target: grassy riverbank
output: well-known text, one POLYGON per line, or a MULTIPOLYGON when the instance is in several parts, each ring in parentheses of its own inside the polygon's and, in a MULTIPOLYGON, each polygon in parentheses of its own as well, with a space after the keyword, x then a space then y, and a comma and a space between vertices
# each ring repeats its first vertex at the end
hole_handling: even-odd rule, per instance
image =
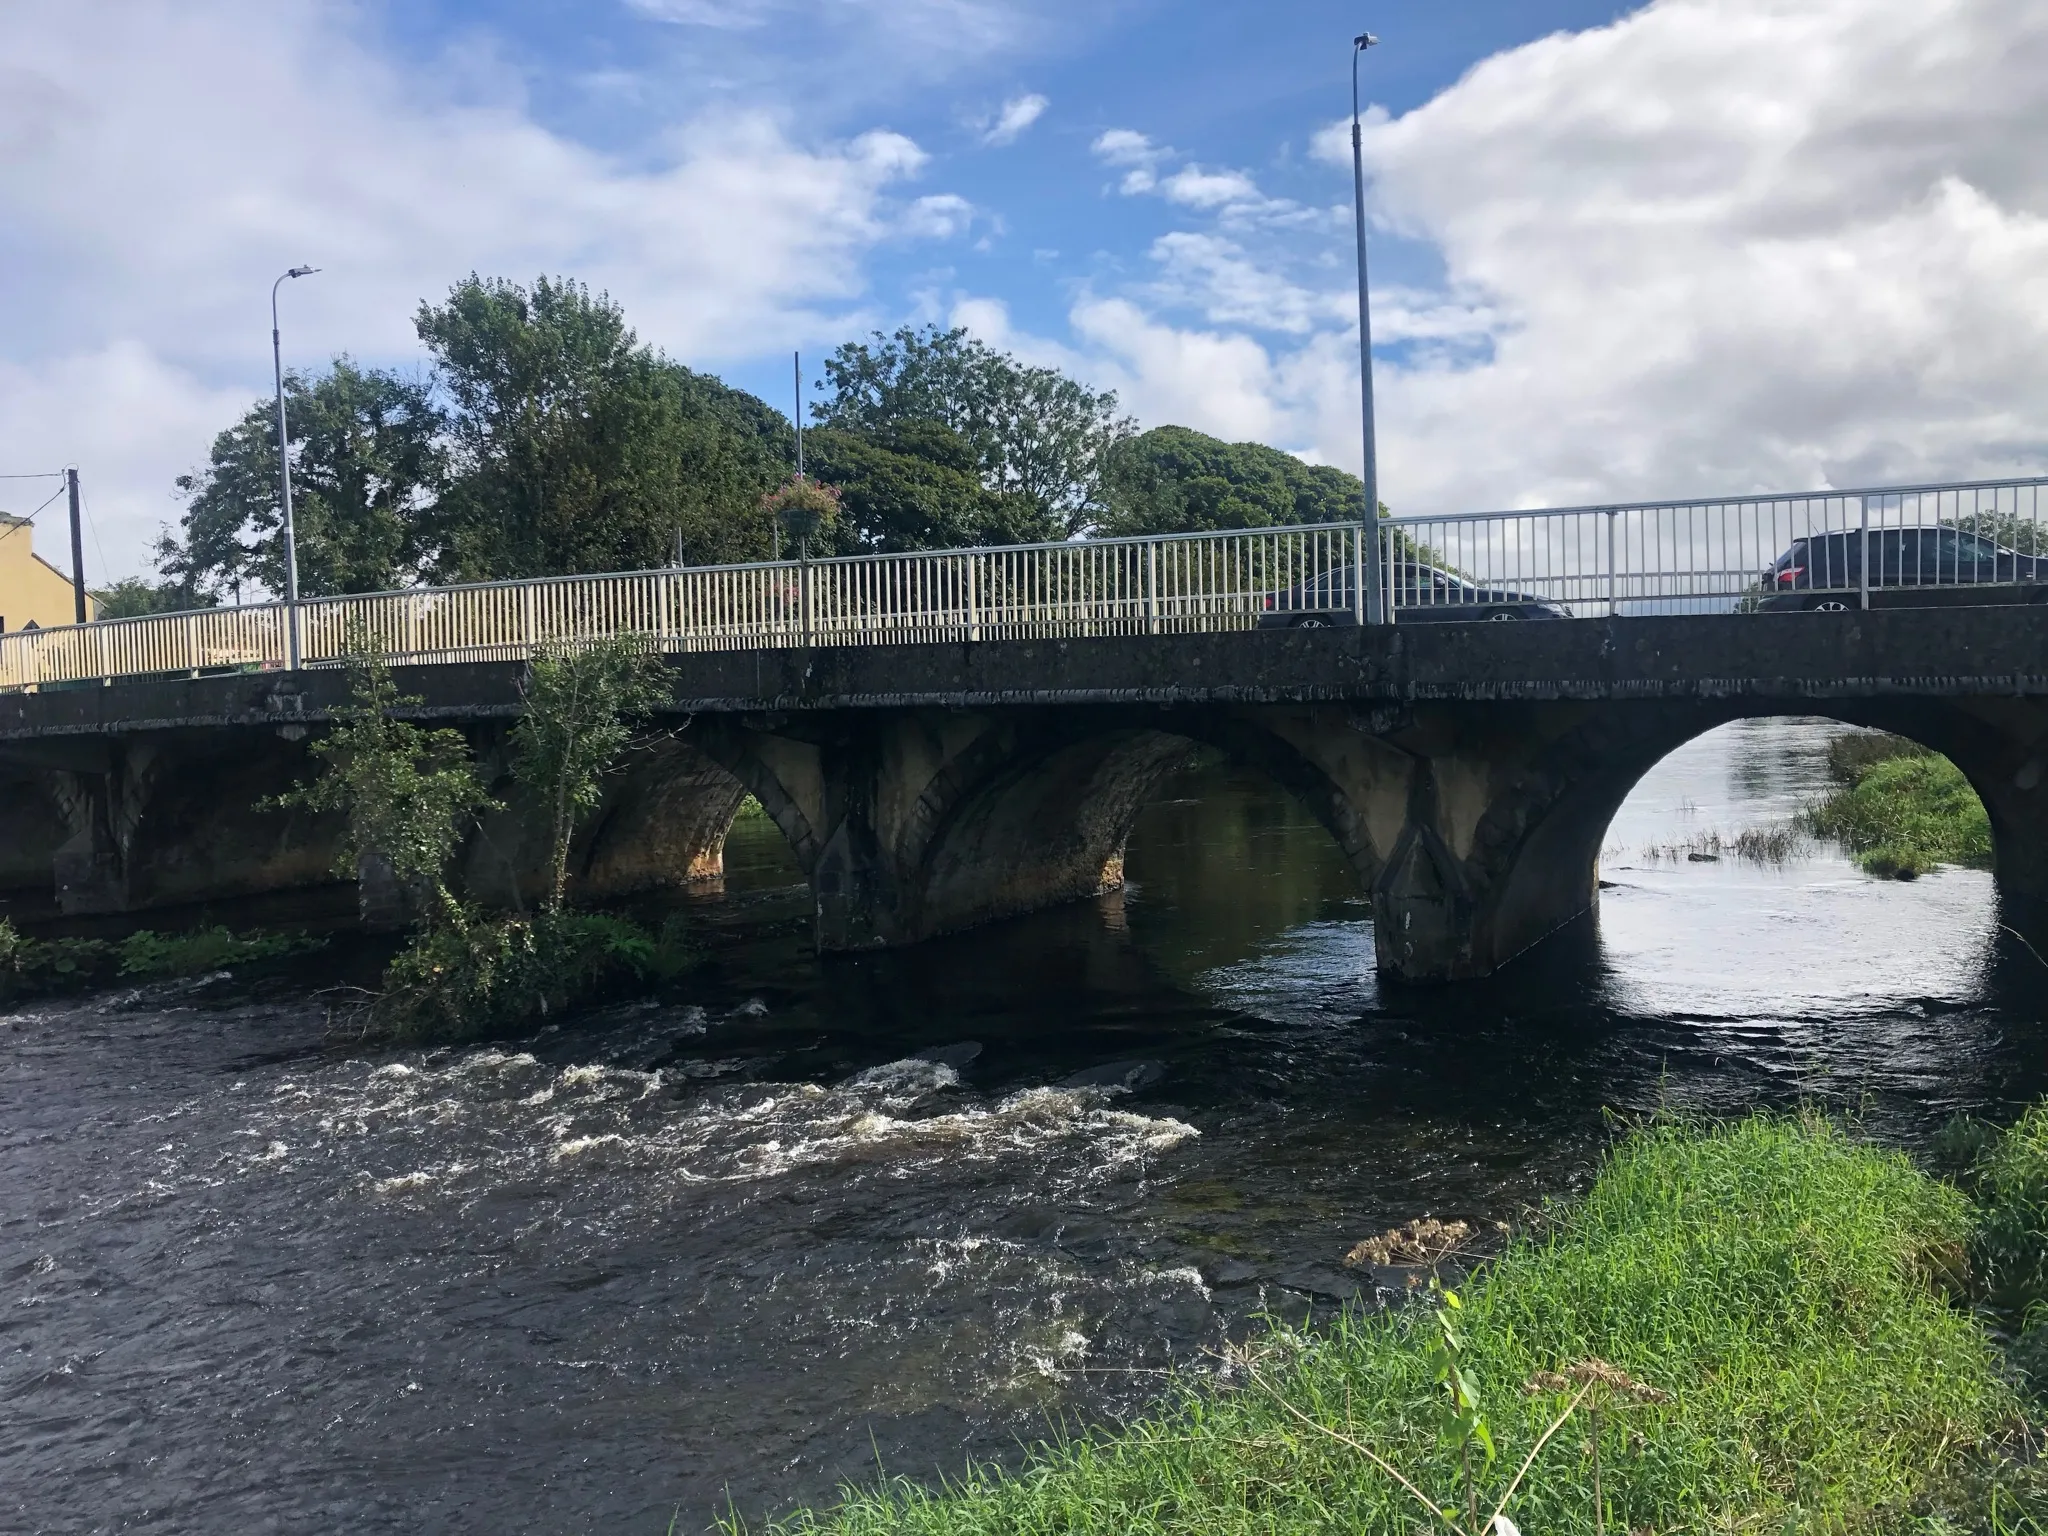
MULTIPOLYGON (((1816 1119, 1757 1118, 1719 1129, 1652 1128, 1616 1149, 1583 1203, 1553 1215, 1470 1283, 1455 1313, 1456 1355, 1498 1456, 1446 1417, 1445 1348, 1436 1310, 1418 1305, 1304 1334, 1278 1329, 1233 1358, 1218 1384, 1189 1384, 1155 1416, 1122 1431, 1043 1451, 1015 1474, 976 1474, 937 1494, 904 1483, 851 1493, 840 1510, 791 1518, 780 1531, 862 1536, 872 1533, 1185 1533, 1190 1536, 1472 1529, 1485 1524, 1543 1433, 1583 1389, 1577 1409, 1542 1448, 1507 1502, 1506 1515, 1528 1532, 2030 1529, 2009 1448, 2025 1409, 1990 1330, 1959 1302, 1971 1259, 1988 1263, 1987 1222, 1963 1192, 1816 1119), (1628 1391, 1614 1367, 1653 1391, 1628 1391), (1448 1512, 1429 1514, 1417 1490, 1448 1512)), ((2003 1251, 2039 1253, 2048 1223, 2048 1119, 1992 1145, 2013 1166, 1983 1187, 2011 1218, 2003 1251)))
POLYGON ((1807 818, 1814 833, 1840 842, 1870 874, 1910 880, 1945 863, 1988 868, 1991 857, 1990 828, 1982 803, 1962 773, 1947 759, 1900 737, 1871 732, 1839 736, 1829 747, 1828 770, 1836 789, 1807 818))
POLYGON ((21 997, 78 991, 123 980, 144 981, 205 975, 220 970, 291 957, 320 949, 326 941, 299 934, 252 932, 238 935, 221 926, 170 935, 142 929, 118 941, 74 938, 39 940, 23 936, 8 919, 0 919, 0 1001, 21 997))

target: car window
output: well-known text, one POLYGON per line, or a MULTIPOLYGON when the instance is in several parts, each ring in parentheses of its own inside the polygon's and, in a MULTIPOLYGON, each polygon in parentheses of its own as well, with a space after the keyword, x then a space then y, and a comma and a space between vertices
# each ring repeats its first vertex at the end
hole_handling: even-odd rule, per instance
POLYGON ((1945 564, 1961 564, 1994 563, 1997 557, 1997 547, 1989 541, 1971 533, 1951 529, 1942 531, 1939 537, 1941 557, 1945 564))

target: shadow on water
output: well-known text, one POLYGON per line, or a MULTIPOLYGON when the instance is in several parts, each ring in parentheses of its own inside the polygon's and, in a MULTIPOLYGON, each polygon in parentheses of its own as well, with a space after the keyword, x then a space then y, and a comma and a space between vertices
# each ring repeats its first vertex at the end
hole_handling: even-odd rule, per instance
POLYGON ((1125 1414, 1259 1313, 1327 1310, 1372 1281, 1338 1262, 1356 1238, 1422 1212, 1487 1221, 1582 1184, 1620 1115, 1671 1107, 1720 1113, 1820 1097, 1909 1142, 1958 1109, 1996 1110, 2043 1090, 2047 969, 1999 932, 1989 877, 1954 871, 1904 887, 1869 881, 1825 849, 1779 866, 1648 860, 1644 848, 1788 817, 1816 787, 1822 726, 1766 721, 1716 733, 1656 769, 1615 823, 1601 911, 1490 981, 1451 989, 1383 989, 1373 976, 1368 911, 1328 835, 1261 781, 1212 768, 1170 786, 1133 835, 1126 892, 901 952, 818 960, 808 949, 807 899, 768 823, 736 828, 722 897, 693 904, 714 959, 681 1000, 621 1006, 500 1046, 351 1060, 315 1054, 320 1014, 302 997, 166 988, 16 1014, 0 1025, 0 1137, 12 1199, 0 1219, 0 1269, 17 1293, 0 1362, 0 1523, 41 1530, 195 1531, 289 1523, 355 1530, 662 1529, 700 1527, 730 1499, 749 1513, 828 1496, 840 1479, 958 1469, 968 1456, 1005 1458, 1052 1422, 1125 1414))

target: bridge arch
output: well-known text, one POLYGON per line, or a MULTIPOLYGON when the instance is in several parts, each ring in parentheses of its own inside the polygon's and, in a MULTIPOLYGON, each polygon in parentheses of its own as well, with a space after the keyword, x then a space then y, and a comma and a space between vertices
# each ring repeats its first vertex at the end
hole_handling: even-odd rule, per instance
POLYGON ((2039 855, 2048 844, 2048 712, 2026 700, 1905 698, 1865 700, 1735 701, 1704 705, 1659 705, 1588 712, 1501 775, 1497 791, 1473 832, 1471 857, 1461 871, 1471 904, 1462 952, 1437 957, 1446 974, 1483 974, 1594 907, 1599 854, 1616 813, 1645 775, 1672 752, 1714 729, 1741 719, 1796 716, 1824 718, 1904 736, 1951 759, 1984 802, 1992 828, 1994 866, 2003 895, 2021 909, 2048 902, 2048 874, 2039 855))
POLYGON ((709 876, 741 798, 752 792, 780 827, 814 893, 820 948, 843 951, 907 943, 1119 888, 1129 831, 1157 786, 1205 746, 1266 776, 1302 803, 1333 837, 1368 892, 1401 831, 1413 764, 1342 709, 1334 731, 1316 710, 1068 707, 1005 711, 905 710, 822 717, 798 715, 698 719, 680 737, 630 764, 593 827, 578 865, 592 894, 709 876))

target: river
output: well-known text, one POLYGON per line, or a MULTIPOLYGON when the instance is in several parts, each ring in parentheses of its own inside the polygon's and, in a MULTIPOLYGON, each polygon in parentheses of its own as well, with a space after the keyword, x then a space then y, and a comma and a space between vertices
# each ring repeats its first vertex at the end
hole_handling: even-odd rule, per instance
POLYGON ((698 1531, 729 1506, 754 1517, 882 1471, 928 1477, 1071 1423, 1129 1412, 1260 1315, 1327 1313, 1362 1282, 1339 1261, 1355 1240, 1423 1212, 1487 1223, 1581 1186, 1619 1116, 1824 1101, 1909 1144, 1958 1111, 1997 1112, 2048 1088, 2042 963, 2001 933, 1990 876, 1953 870, 1910 884, 1872 882, 1826 848, 1773 864, 1690 856, 1741 829, 1781 823, 1819 791, 1826 725, 1770 720, 1727 727, 1673 755, 1645 780, 1609 833, 1600 918, 1491 982, 1426 992, 1377 986, 1366 912, 1327 834, 1259 780, 1208 767, 1178 780, 1145 812, 1129 848, 1126 892, 904 952, 821 962, 807 948, 804 896, 767 822, 736 827, 725 894, 693 905, 714 958, 671 1002, 620 1007, 494 1046, 358 1057, 322 1052, 324 961, 287 981, 210 980, 20 1009, 1 1019, 0 1529, 28 1531, 698 1531))

